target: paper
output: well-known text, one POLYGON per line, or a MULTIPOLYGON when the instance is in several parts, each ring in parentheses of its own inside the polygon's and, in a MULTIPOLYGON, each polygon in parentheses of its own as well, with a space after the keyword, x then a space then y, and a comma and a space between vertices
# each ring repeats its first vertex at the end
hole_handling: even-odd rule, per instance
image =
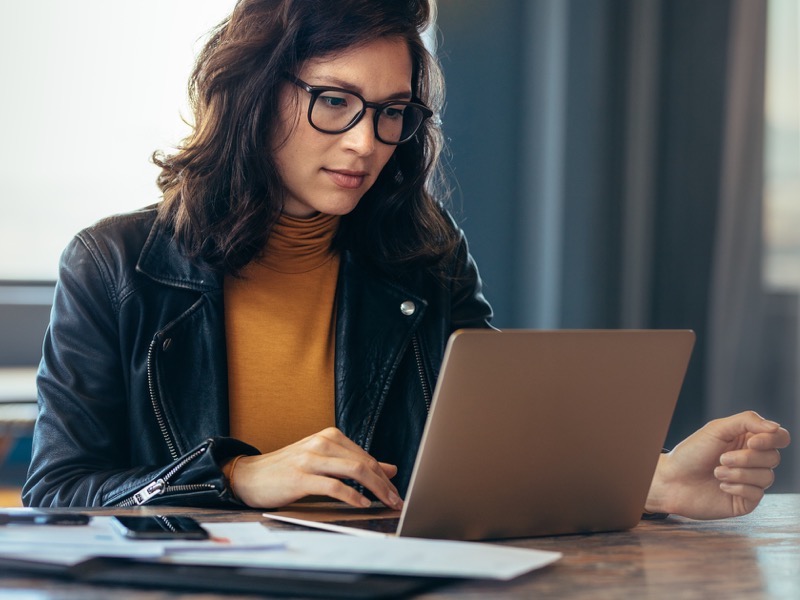
POLYGON ((95 556, 115 556, 157 559, 169 563, 292 569, 509 580, 529 571, 543 567, 561 558, 561 553, 517 548, 493 544, 410 538, 361 538, 330 533, 268 529, 258 522, 232 523, 201 523, 215 539, 200 541, 129 540, 116 533, 111 524, 111 517, 97 516, 86 526, 17 525, 0 527, 0 556, 61 565, 72 565, 95 556))
POLYGON ((522 574, 543 567, 560 559, 561 553, 474 542, 460 542, 411 538, 364 538, 328 533, 273 530, 272 535, 283 543, 283 548, 267 552, 233 550, 211 556, 176 552, 163 559, 173 563, 301 569, 351 572, 509 580, 522 574))
POLYGON ((128 540, 115 531, 111 524, 112 517, 95 516, 86 526, 16 525, 0 527, 0 555, 36 561, 70 565, 95 556, 115 556, 145 558, 157 558, 171 552, 187 553, 213 551, 222 553, 233 550, 268 550, 282 546, 283 542, 258 522, 230 523, 201 523, 209 532, 212 539, 199 541, 175 540, 128 540))

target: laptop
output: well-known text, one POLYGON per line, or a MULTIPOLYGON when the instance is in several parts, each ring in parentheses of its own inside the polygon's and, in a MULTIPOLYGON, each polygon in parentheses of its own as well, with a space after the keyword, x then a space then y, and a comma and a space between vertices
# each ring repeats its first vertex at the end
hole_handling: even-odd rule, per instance
POLYGON ((304 515, 298 519, 288 511, 264 513, 267 518, 355 535, 384 535, 460 540, 482 540, 624 530, 639 523, 651 481, 683 381, 696 336, 689 330, 459 330, 450 336, 403 508, 396 525, 391 520, 379 519, 397 529, 387 532, 359 529, 353 517, 342 523, 304 515))

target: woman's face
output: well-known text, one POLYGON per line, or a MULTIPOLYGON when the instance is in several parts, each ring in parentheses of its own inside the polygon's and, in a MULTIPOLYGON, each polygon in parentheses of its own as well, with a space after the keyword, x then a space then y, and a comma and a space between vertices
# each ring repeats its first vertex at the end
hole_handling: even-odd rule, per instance
MULTIPOLYGON (((340 134, 327 134, 313 128, 306 117, 311 94, 287 81, 281 92, 280 124, 275 139, 274 158, 286 192, 283 212, 293 217, 307 217, 317 213, 344 215, 353 210, 364 194, 374 183, 396 148, 378 141, 374 132, 374 110, 370 108, 354 128, 340 134)), ((331 86, 359 92, 368 102, 411 99, 412 64, 406 41, 400 38, 382 38, 340 54, 309 60, 295 76, 312 86, 331 86)))

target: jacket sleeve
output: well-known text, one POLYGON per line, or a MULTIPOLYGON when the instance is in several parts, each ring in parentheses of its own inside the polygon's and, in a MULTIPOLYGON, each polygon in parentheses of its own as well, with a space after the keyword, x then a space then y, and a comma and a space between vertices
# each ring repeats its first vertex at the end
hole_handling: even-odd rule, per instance
POLYGON ((450 271, 450 285, 451 309, 450 319, 452 331, 463 328, 491 328, 490 322, 493 314, 492 308, 484 296, 482 290, 482 284, 476 263, 469 252, 467 240, 462 231, 459 229, 460 241, 456 250, 450 271))
POLYGON ((257 454, 256 449, 239 441, 222 437, 209 439, 169 464, 130 464, 131 432, 126 417, 132 409, 125 382, 129 375, 122 367, 117 319, 119 299, 107 283, 107 267, 96 251, 79 235, 71 242, 62 255, 50 323, 45 336, 37 381, 39 412, 34 432, 32 458, 22 496, 26 506, 104 506, 155 503, 208 506, 236 505, 220 467, 231 457, 240 454, 257 454))

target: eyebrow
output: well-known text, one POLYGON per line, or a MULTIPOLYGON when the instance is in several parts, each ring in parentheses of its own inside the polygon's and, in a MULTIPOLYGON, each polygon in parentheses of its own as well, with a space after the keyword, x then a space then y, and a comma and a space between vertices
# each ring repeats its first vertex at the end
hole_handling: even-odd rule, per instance
MULTIPOLYGON (((316 76, 312 78, 326 82, 323 84, 316 84, 319 85, 330 85, 348 90, 356 91, 363 96, 365 95, 362 88, 350 82, 335 77, 327 76, 316 76)), ((407 100, 414 96, 409 88, 389 95, 383 98, 381 101, 399 100, 407 100)))

